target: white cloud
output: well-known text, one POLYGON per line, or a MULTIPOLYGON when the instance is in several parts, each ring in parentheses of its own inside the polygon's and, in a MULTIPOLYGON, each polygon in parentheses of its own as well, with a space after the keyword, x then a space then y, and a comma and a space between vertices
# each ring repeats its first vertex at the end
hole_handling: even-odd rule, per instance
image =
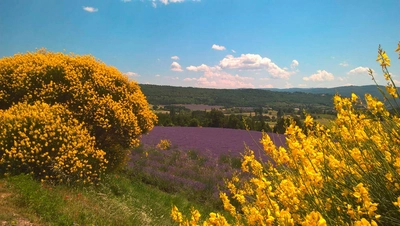
POLYGON ((174 60, 178 60, 181 59, 177 56, 172 56, 171 59, 174 60))
POLYGON ((158 74, 156 74, 155 77, 160 77, 160 75, 158 74))
POLYGON ((299 84, 298 87, 307 87, 307 84, 299 84))
POLYGON ((347 78, 343 77, 337 77, 337 81, 338 80, 342 82, 347 80, 347 78))
MULTIPOLYGON (((157 8, 157 7, 159 4, 168 5, 171 3, 181 3, 190 1, 195 2, 201 2, 201 0, 149 0, 147 1, 151 1, 152 7, 157 8)), ((130 0, 121 0, 125 2, 126 1, 132 1, 130 0)), ((145 2, 145 0, 140 0, 141 2, 145 2)))
POLYGON ((221 67, 218 66, 210 67, 208 65, 202 64, 199 66, 192 66, 192 65, 188 67, 185 68, 189 71, 199 72, 198 71, 206 72, 205 73, 206 76, 210 73, 214 71, 218 71, 221 70, 221 67))
POLYGON ((159 0, 162 4, 166 5, 170 3, 180 3, 186 1, 184 0, 159 0))
POLYGON ((288 72, 281 68, 271 61, 271 59, 264 57, 264 58, 257 54, 243 54, 239 57, 235 57, 231 55, 227 55, 224 59, 221 60, 219 64, 222 68, 235 69, 244 69, 248 70, 255 69, 264 69, 274 78, 282 78, 287 79, 296 72, 288 72))
POLYGON ((263 81, 267 81, 271 79, 269 78, 260 78, 259 80, 263 81))
POLYGON ((291 83, 287 82, 286 81, 285 88, 293 88, 293 85, 291 83))
POLYGON ((140 75, 134 72, 126 72, 125 75, 127 75, 129 77, 139 77, 140 75))
POLYGON ((223 88, 254 88, 254 85, 250 82, 255 79, 251 77, 244 77, 237 75, 233 75, 226 72, 222 71, 221 67, 217 66, 210 67, 210 66, 203 64, 199 66, 190 66, 186 68, 189 71, 199 72, 200 71, 205 73, 199 78, 187 78, 183 81, 192 82, 196 82, 197 85, 202 87, 223 88))
POLYGON ((231 51, 234 53, 236 53, 236 51, 232 49, 231 51))
POLYGON ((275 87, 271 84, 266 84, 268 85, 260 85, 257 87, 262 88, 273 88, 275 87))
POLYGON ((171 70, 173 71, 182 72, 183 71, 181 65, 179 63, 175 62, 174 61, 171 65, 171 70))
POLYGON ((83 10, 84 10, 91 13, 99 11, 98 10, 98 9, 93 7, 83 6, 83 10))
POLYGON ((295 69, 299 64, 300 63, 296 60, 293 60, 290 66, 292 69, 295 69))
POLYGON ((324 70, 318 70, 317 73, 310 75, 312 76, 307 77, 303 77, 303 80, 308 81, 330 81, 334 80, 334 78, 333 74, 328 72, 324 70))
POLYGON ((362 66, 355 68, 351 70, 347 73, 348 75, 357 74, 368 74, 369 68, 365 67, 360 67, 362 66))
POLYGON ((349 66, 349 64, 345 61, 340 63, 339 64, 339 65, 345 67, 349 66))
POLYGON ((133 0, 120 0, 125 3, 127 2, 131 2, 133 0))
POLYGON ((179 77, 176 77, 166 76, 163 78, 170 80, 179 80, 179 77))
POLYGON ((182 80, 184 81, 197 81, 197 78, 186 78, 184 79, 182 80))
POLYGON ((212 45, 212 49, 222 51, 222 50, 226 50, 225 46, 222 46, 214 44, 212 45))

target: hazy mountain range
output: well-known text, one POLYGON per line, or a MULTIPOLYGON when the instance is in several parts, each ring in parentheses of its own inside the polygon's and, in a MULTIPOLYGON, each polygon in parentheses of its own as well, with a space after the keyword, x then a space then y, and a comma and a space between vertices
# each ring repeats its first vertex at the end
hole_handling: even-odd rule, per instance
MULTIPOLYGON (((353 92, 360 97, 363 98, 366 93, 368 93, 375 97, 380 98, 378 99, 383 99, 383 96, 376 85, 368 85, 364 86, 346 86, 330 88, 288 88, 282 89, 272 88, 268 88, 264 89, 267 90, 279 92, 298 92, 316 94, 327 94, 332 95, 339 94, 342 96, 350 96, 353 92)), ((386 91, 385 86, 379 86, 380 89, 387 95, 386 91)))

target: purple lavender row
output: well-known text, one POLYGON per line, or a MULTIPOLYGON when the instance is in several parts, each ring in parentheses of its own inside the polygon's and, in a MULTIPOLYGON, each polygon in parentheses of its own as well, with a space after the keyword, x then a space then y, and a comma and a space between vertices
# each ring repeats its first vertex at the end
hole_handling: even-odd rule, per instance
MULTIPOLYGON (((161 127, 155 126, 151 132, 143 136, 141 140, 142 144, 154 146, 162 139, 166 139, 170 140, 173 146, 177 146, 182 150, 187 150, 194 149, 199 151, 207 156, 210 154, 214 157, 218 157, 222 154, 231 154, 235 156, 238 156, 245 151, 245 144, 256 153, 263 153, 262 146, 259 142, 263 133, 256 131, 250 131, 233 129, 219 128, 191 127, 161 127)), ((284 146, 285 142, 285 136, 280 134, 268 133, 276 146, 284 146)))

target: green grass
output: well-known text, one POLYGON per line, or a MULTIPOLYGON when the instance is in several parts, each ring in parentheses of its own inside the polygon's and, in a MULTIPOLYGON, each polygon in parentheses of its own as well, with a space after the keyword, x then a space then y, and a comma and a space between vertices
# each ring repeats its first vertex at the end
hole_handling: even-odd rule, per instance
POLYGON ((24 175, 14 176, 0 179, 0 194, 7 194, 7 198, 0 198, 0 224, 5 225, 15 225, 22 219, 26 222, 30 222, 36 225, 167 225, 174 225, 170 217, 170 213, 172 205, 176 205, 187 214, 191 206, 193 206, 205 214, 211 211, 204 206, 190 202, 184 197, 178 194, 171 194, 163 192, 158 189, 132 179, 125 173, 105 175, 101 184, 95 186, 75 187, 64 185, 54 185, 41 183, 32 179, 30 176, 24 175))

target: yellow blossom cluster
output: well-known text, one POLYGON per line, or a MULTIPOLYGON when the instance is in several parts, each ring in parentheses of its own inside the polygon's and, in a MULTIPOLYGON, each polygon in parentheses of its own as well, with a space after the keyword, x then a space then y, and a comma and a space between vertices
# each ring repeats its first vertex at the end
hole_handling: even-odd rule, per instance
POLYGON ((172 144, 170 140, 166 139, 161 139, 159 143, 155 146, 161 150, 168 150, 170 149, 172 144))
MULTIPOLYGON (((242 170, 243 177, 235 176, 226 182, 229 193, 221 192, 220 196, 224 207, 234 219, 233 225, 379 225, 400 225, 400 118, 394 105, 383 103, 367 93, 364 104, 357 95, 353 94, 350 98, 344 98, 337 95, 333 99, 337 115, 336 119, 329 128, 314 122, 312 117, 308 115, 305 120, 306 129, 299 128, 293 121, 286 131, 287 147, 276 147, 268 135, 264 133, 261 140, 264 150, 271 160, 264 163, 257 160, 252 150, 247 150, 242 161, 242 170), (387 111, 387 105, 392 109, 387 111)), ((386 74, 390 75, 387 69, 390 64, 390 60, 386 53, 379 48, 379 55, 378 59, 386 74)), ((219 223, 211 223, 211 216, 203 225, 230 225, 223 216, 219 215, 219 223)), ((180 214, 179 225, 197 225, 192 223, 180 214)), ((179 215, 179 210, 176 208, 172 210, 172 215, 179 215)), ((213 213, 213 219, 218 215, 213 213)), ((391 94, 394 99, 398 97, 391 94)), ((400 51, 400 45, 396 51, 400 51)))
POLYGON ((73 117, 83 124, 92 136, 96 138, 96 147, 105 151, 108 161, 108 169, 114 169, 124 164, 128 154, 127 149, 134 146, 138 145, 140 136, 153 128, 156 117, 149 108, 147 101, 138 84, 130 80, 115 68, 109 66, 89 55, 80 56, 73 54, 55 53, 49 52, 43 49, 34 52, 30 52, 0 59, 0 109, 8 109, 14 104, 22 102, 32 103, 39 101, 52 105, 57 103, 63 105, 71 112, 73 117))
POLYGON ((45 103, 36 102, 32 105, 25 102, 14 105, 6 110, 0 110, 0 172, 8 174, 15 174, 24 173, 31 174, 38 179, 55 181, 56 182, 79 183, 92 183, 98 181, 100 175, 106 168, 107 161, 105 158, 105 152, 99 149, 95 148, 95 138, 91 136, 87 130, 82 124, 72 117, 71 112, 67 110, 64 106, 56 104, 51 106, 45 103))

